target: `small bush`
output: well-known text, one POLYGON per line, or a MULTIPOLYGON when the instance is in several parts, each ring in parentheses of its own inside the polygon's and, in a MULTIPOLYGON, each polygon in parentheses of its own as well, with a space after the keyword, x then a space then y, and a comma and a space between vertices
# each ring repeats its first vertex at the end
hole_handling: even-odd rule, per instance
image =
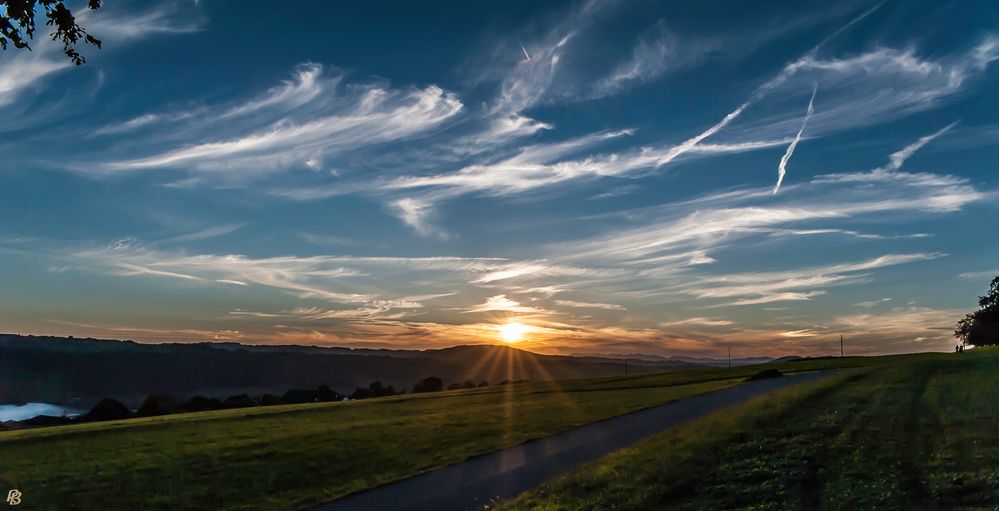
POLYGON ((784 375, 781 371, 771 368, 759 372, 747 378, 745 381, 753 381, 769 379, 783 377, 784 375))

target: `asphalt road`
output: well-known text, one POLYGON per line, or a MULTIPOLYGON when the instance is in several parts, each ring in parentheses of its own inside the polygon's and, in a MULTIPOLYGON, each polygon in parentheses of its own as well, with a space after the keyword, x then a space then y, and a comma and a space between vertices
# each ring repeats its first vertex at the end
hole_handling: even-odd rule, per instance
POLYGON ((605 420, 474 458, 449 466, 345 497, 316 508, 312 511, 372 511, 376 510, 437 511, 465 511, 476 510, 531 489, 584 463, 593 460, 667 429, 768 392, 822 377, 825 373, 806 373, 752 382, 680 400, 605 420))

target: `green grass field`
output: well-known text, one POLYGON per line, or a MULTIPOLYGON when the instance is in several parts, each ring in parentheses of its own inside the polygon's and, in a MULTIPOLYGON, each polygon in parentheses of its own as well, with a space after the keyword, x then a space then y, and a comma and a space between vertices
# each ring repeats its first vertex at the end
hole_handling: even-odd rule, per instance
POLYGON ((899 358, 769 395, 662 434, 601 459, 501 506, 502 510, 767 509, 995 509, 999 500, 999 351, 979 350, 970 352, 899 358))
MULTIPOLYGON (((253 408, 5 432, 0 433, 0 488, 18 488, 25 494, 22 509, 203 509, 208 502, 215 509, 299 509, 445 465, 601 419, 736 384, 760 367, 743 367, 548 383, 523 384, 352 402, 253 408)), ((871 363, 872 358, 801 361, 780 366, 787 372, 871 363)))
MULTIPOLYGON (((300 509, 478 455, 616 415, 736 384, 762 368, 758 366, 727 369, 711 369, 551 383, 533 383, 352 402, 253 408, 5 432, 0 433, 0 488, 19 488, 24 494, 24 509, 203 509, 207 504, 216 509, 300 509)), ((925 356, 827 359, 792 362, 771 366, 790 372, 842 367, 882 367, 925 356)))

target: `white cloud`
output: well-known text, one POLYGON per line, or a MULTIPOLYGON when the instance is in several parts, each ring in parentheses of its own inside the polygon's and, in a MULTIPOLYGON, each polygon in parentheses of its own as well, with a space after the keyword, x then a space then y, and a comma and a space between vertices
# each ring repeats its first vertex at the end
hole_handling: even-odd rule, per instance
POLYGON ((196 232, 175 236, 161 241, 166 242, 173 242, 178 243, 183 242, 198 241, 217 237, 232 233, 244 227, 247 224, 221 224, 206 228, 196 232))
POLYGON ((403 176, 381 184, 385 192, 416 189, 426 189, 422 196, 425 202, 430 203, 462 195, 478 193, 497 196, 516 194, 575 180, 613 176, 625 177, 651 170, 688 152, 697 155, 708 155, 743 152, 784 144, 786 140, 760 141, 736 144, 718 144, 695 147, 696 141, 704 138, 700 135, 677 146, 663 149, 649 147, 625 152, 573 158, 580 150, 593 147, 631 134, 631 130, 594 133, 559 143, 528 146, 515 155, 494 163, 468 165, 456 172, 417 176, 403 176))
MULTIPOLYGON (((23 92, 30 87, 36 86, 45 76, 73 66, 69 59, 53 50, 47 52, 39 49, 37 52, 24 56, 20 54, 8 59, 0 68, 0 108, 11 103, 23 92)), ((6 52, 18 51, 22 52, 27 50, 16 50, 10 49, 6 52)))
POLYGON ((556 300, 555 303, 562 306, 576 308, 592 308, 610 310, 626 310, 623 306, 615 304, 603 303, 584 302, 569 300, 556 300))
POLYGON ((530 313, 543 312, 543 309, 525 306, 514 300, 507 298, 506 295, 496 295, 487 298, 484 303, 467 309, 463 312, 472 313, 498 311, 505 312, 530 313))
MULTIPOLYGON (((971 79, 976 77, 993 61, 999 58, 999 48, 994 37, 988 37, 966 51, 933 58, 921 57, 915 49, 880 48, 842 58, 831 57, 823 58, 814 53, 810 53, 788 65, 772 79, 759 88, 752 101, 772 100, 775 105, 788 96, 818 83, 823 90, 822 109, 810 121, 810 133, 821 135, 888 121, 936 107, 965 89, 971 79)), ((794 130, 799 120, 793 111, 775 107, 775 112, 731 128, 729 136, 736 140, 743 138, 770 138, 794 130)))
MULTIPOLYGON (((608 76, 598 81, 594 88, 594 95, 598 97, 614 94, 631 85, 638 84, 654 79, 666 71, 671 65, 676 66, 684 60, 684 53, 677 51, 676 36, 668 31, 664 20, 659 20, 653 27, 640 35, 629 59, 621 64, 608 76)), ((689 53, 691 48, 684 49, 689 53)))
POLYGON ((265 109, 277 107, 284 111, 295 109, 309 103, 322 93, 334 88, 341 80, 342 76, 335 76, 328 80, 322 80, 323 66, 313 63, 302 63, 294 70, 292 80, 285 81, 279 86, 271 89, 262 97, 239 105, 222 114, 221 118, 226 118, 249 114, 265 109))
MULTIPOLYGON (((311 66, 307 71, 299 71, 297 84, 289 83, 277 90, 272 90, 264 100, 255 100, 236 108, 233 115, 275 107, 269 126, 260 130, 260 119, 253 119, 247 123, 222 122, 225 131, 237 132, 230 138, 211 142, 202 142, 209 134, 198 133, 198 139, 188 146, 136 158, 108 162, 104 168, 114 171, 160 168, 182 168, 190 170, 237 172, 244 177, 263 171, 297 165, 321 155, 326 156, 377 144, 404 139, 433 128, 460 112, 463 106, 456 96, 435 86, 408 90, 390 90, 375 86, 358 86, 347 95, 337 95, 334 90, 327 91, 333 95, 318 102, 320 83, 310 78, 316 68, 311 66), (288 110, 304 104, 311 104, 306 116, 297 121, 291 118, 288 110), (306 97, 295 98, 293 94, 302 94, 306 97)), ((219 130, 209 122, 213 134, 219 130)))
POLYGON ((151 113, 147 113, 123 122, 105 126, 94 131, 94 134, 100 135, 115 134, 132 131, 155 123, 161 119, 160 115, 151 113))
POLYGON ((133 240, 123 240, 101 248, 74 252, 74 260, 92 265, 97 268, 107 266, 112 273, 123 276, 146 275, 176 278, 195 281, 206 281, 230 284, 237 282, 243 284, 250 283, 290 291, 302 297, 311 297, 345 303, 360 303, 368 301, 374 297, 358 293, 341 292, 329 286, 331 280, 360 275, 359 271, 338 265, 335 259, 320 257, 303 258, 281 257, 254 259, 239 255, 185 255, 181 253, 159 252, 145 248, 133 240))
POLYGON ((999 268, 993 270, 987 271, 967 272, 959 274, 959 277, 963 279, 976 280, 989 280, 994 278, 999 275, 999 268))
POLYGON ((635 185, 623 185, 612 188, 609 190, 592 196, 587 199, 592 200, 598 200, 623 196, 638 192, 642 187, 635 185))
POLYGON ((853 305, 864 308, 869 309, 877 306, 883 304, 892 300, 891 298, 880 298, 882 299, 860 302, 853 305))
POLYGON ((875 313, 849 314, 834 317, 830 325, 831 330, 845 333, 848 354, 852 350, 866 352, 893 353, 931 350, 952 350, 956 342, 952 334, 955 323, 968 311, 949 309, 936 309, 914 306, 908 306, 875 313), (878 340, 877 344, 862 343, 859 347, 853 341, 873 338, 878 340))
POLYGON ((428 217, 433 213, 430 205, 423 201, 411 198, 403 198, 392 203, 393 211, 405 224, 411 227, 418 233, 423 236, 435 236, 446 239, 448 235, 443 231, 429 222, 428 217))
MULTIPOLYGON (((91 58, 114 45, 159 34, 172 34, 192 32, 198 30, 198 24, 178 20, 177 13, 163 7, 154 8, 137 14, 117 14, 113 8, 106 7, 97 12, 84 10, 77 15, 77 22, 105 43, 105 50, 100 50, 84 44, 81 51, 91 58)), ((22 94, 43 89, 43 79, 57 72, 74 66, 68 57, 63 54, 62 46, 42 33, 46 27, 40 27, 39 36, 32 44, 32 51, 11 49, 7 51, 0 69, 0 108, 10 104, 22 94)))
POLYGON ((680 287, 679 291, 702 299, 727 298, 739 298, 728 305, 750 305, 768 303, 779 301, 798 301, 807 300, 827 293, 818 287, 835 286, 865 281, 868 271, 890 266, 935 259, 943 255, 934 253, 915 253, 911 254, 891 254, 864 261, 772 272, 737 273, 696 277, 680 287))
POLYGON ((664 322, 660 322, 658 326, 669 328, 683 326, 696 326, 717 327, 730 326, 734 324, 734 322, 724 319, 701 317, 690 317, 684 319, 664 322))
POLYGON ((199 281, 204 279, 191 275, 169 271, 158 270, 136 265, 125 263, 119 263, 116 265, 120 270, 119 275, 127 276, 142 275, 148 275, 175 278, 186 280, 192 280, 199 281))
POLYGON ((554 247, 555 253, 573 260, 654 262, 660 256, 672 256, 694 250, 710 250, 756 234, 776 235, 820 221, 843 220, 892 212, 938 214, 958 211, 966 205, 987 198, 986 194, 978 191, 964 178, 940 174, 893 172, 889 173, 876 171, 821 175, 809 182, 795 186, 795 195, 780 202, 772 202, 769 190, 743 189, 633 212, 627 226, 591 239, 561 244, 554 247), (644 217, 653 217, 643 225, 635 226, 644 217))

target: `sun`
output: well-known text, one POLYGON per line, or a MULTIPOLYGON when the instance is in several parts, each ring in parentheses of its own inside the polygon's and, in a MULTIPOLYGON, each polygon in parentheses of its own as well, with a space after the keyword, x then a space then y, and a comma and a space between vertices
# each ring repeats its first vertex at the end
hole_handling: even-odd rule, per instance
POLYGON ((498 328, 498 335, 505 343, 516 343, 521 341, 529 330, 529 327, 523 324, 515 322, 511 322, 503 325, 498 328))

